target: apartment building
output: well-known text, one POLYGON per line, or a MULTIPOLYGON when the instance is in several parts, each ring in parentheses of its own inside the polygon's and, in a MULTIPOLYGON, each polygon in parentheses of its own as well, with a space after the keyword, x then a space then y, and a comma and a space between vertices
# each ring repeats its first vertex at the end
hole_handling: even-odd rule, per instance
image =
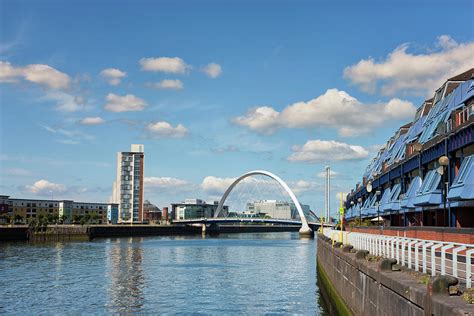
POLYGON ((413 121, 401 127, 387 142, 367 167, 362 179, 348 195, 346 201, 346 220, 366 219, 381 216, 393 226, 435 226, 458 227, 474 227, 474 68, 449 79, 435 91, 434 96, 423 103, 418 109, 413 121))
POLYGON ((117 156, 116 179, 113 185, 111 202, 119 205, 118 216, 118 223, 141 223, 143 220, 143 212, 144 194, 143 190, 144 172, 144 145, 140 144, 132 144, 130 152, 118 152, 117 156))
POLYGON ((91 222, 97 224, 103 224, 107 223, 107 213, 109 206, 113 206, 114 204, 102 203, 77 202, 70 200, 59 201, 59 214, 58 212, 60 218, 65 218, 64 223, 72 223, 76 221, 81 218, 88 216, 91 222))

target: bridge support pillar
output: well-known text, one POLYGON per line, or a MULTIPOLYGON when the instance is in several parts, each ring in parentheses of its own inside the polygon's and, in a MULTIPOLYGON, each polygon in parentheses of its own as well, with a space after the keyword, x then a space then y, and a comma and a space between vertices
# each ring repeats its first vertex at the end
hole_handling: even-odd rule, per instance
POLYGON ((202 234, 205 235, 207 230, 207 227, 205 223, 203 223, 202 226, 202 234))
POLYGON ((300 228, 299 233, 300 237, 314 237, 314 232, 308 225, 304 225, 300 228))

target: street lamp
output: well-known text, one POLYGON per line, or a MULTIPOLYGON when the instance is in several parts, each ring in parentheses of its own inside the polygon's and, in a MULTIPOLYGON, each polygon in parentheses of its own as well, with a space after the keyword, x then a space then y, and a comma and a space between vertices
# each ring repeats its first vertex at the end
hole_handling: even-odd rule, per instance
MULTIPOLYGON (((442 182, 443 208, 443 212, 445 219, 446 217, 446 208, 447 192, 447 188, 448 184, 446 180, 446 168, 449 164, 449 158, 446 156, 443 156, 439 157, 438 162, 440 166, 437 171, 442 177, 442 182)), ((451 225, 451 213, 449 209, 448 220, 448 227, 452 226, 451 225)))
POLYGON ((350 201, 351 209, 351 218, 353 213, 353 208, 354 204, 355 204, 353 200, 350 201))

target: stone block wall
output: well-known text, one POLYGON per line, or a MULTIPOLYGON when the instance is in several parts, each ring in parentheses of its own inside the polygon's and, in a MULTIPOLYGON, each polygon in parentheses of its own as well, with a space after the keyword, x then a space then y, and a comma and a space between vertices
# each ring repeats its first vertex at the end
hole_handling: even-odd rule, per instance
POLYGON ((386 271, 381 269, 380 263, 370 262, 365 259, 356 259, 355 254, 350 252, 343 252, 342 248, 333 248, 332 243, 318 236, 318 248, 317 255, 318 269, 322 269, 345 304, 352 314, 359 315, 474 315, 474 305, 469 305, 459 296, 450 296, 446 293, 434 294, 428 290, 428 285, 421 282, 414 276, 406 271, 386 271))

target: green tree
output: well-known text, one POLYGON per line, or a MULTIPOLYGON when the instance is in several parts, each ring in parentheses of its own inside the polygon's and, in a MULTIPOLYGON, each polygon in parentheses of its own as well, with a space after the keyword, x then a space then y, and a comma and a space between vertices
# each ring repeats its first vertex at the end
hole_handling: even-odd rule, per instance
POLYGON ((96 212, 92 212, 94 213, 91 213, 90 218, 90 222, 94 224, 97 224, 99 219, 101 218, 96 212))
POLYGON ((82 221, 83 217, 83 216, 76 214, 74 215, 73 216, 73 223, 76 224, 80 223, 82 221))
POLYGON ((48 214, 47 217, 47 222, 50 224, 56 224, 58 222, 58 218, 57 216, 52 214, 48 214))
POLYGON ((63 224, 66 222, 67 222, 68 218, 68 216, 63 214, 63 216, 62 214, 59 218, 60 223, 63 224))
POLYGON ((1 214, 0 217, 0 225, 1 223, 8 224, 11 222, 11 216, 7 214, 1 214))
POLYGON ((19 224, 23 223, 23 217, 21 215, 17 214, 14 217, 14 222, 15 224, 19 224))

